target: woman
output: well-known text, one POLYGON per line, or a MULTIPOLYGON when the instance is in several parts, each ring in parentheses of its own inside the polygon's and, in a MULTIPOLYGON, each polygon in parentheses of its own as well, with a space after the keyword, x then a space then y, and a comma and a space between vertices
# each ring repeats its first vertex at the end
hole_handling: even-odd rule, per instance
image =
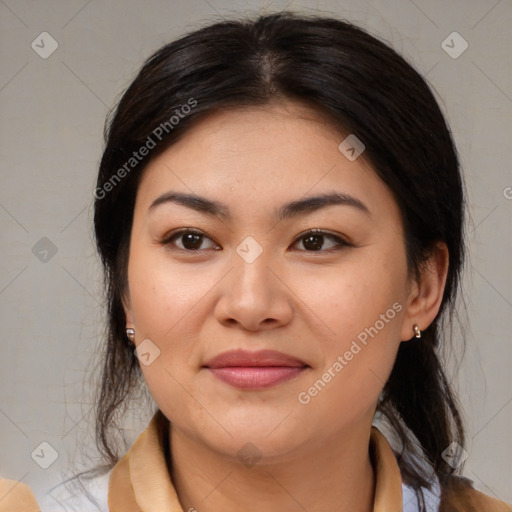
POLYGON ((283 13, 248 21, 221 22, 192 33, 160 49, 146 64, 123 96, 110 123, 95 192, 95 228, 97 244, 105 270, 109 320, 102 382, 97 408, 97 437, 110 471, 88 483, 78 497, 80 510, 143 511, 386 511, 511 511, 511 506, 477 491, 460 474, 464 457, 464 430, 458 406, 438 356, 443 318, 451 320, 463 259, 463 189, 456 152, 446 123, 426 82, 392 49, 353 25, 335 19, 298 17, 283 13), (143 377, 157 408, 152 421, 121 459, 113 443, 119 415, 143 377))

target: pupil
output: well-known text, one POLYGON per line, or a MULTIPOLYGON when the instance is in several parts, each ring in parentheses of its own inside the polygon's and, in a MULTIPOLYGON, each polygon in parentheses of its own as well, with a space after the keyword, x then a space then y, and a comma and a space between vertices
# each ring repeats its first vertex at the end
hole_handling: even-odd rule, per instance
POLYGON ((183 243, 184 247, 188 249, 195 250, 199 248, 201 244, 201 235, 195 234, 188 234, 184 235, 183 243))
POLYGON ((323 236, 321 235, 309 235, 304 241, 304 245, 306 248, 314 251, 319 250, 322 248, 323 242, 322 244, 323 236))

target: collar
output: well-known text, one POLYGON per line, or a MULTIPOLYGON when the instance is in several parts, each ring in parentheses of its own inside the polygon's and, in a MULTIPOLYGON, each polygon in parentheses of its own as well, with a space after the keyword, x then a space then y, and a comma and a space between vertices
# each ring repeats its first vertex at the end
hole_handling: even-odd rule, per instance
MULTIPOLYGON (((111 473, 109 482, 108 503, 111 512, 153 512, 157 510, 166 510, 170 512, 184 512, 168 472, 163 444, 162 425, 162 414, 159 410, 151 420, 147 428, 143 431, 123 458, 116 464, 111 473)), ((372 426, 370 440, 370 447, 375 474, 376 488, 373 512, 401 511, 403 506, 402 495, 402 481, 400 471, 392 449, 384 435, 376 428, 372 426)))

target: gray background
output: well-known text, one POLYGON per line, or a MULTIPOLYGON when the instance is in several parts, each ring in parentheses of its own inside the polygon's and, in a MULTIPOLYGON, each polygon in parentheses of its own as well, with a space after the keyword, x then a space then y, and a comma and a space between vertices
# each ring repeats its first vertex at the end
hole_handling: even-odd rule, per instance
MULTIPOLYGON (((512 457, 512 379, 511 364, 512 300, 511 253, 512 175, 510 167, 512 96, 511 45, 512 3, 508 0, 372 0, 268 2, 211 0, 163 1, 54 1, 0 0, 0 113, 0 218, 2 242, 0 280, 1 336, 0 379, 0 475, 28 483, 38 496, 82 459, 79 445, 86 443, 85 464, 94 456, 90 430, 92 401, 87 386, 103 323, 101 277, 92 239, 92 195, 102 144, 103 118, 149 53, 179 35, 227 15, 275 11, 288 6, 293 10, 337 15, 355 22, 388 41, 426 76, 435 90, 454 133, 466 177, 471 218, 468 227, 470 256, 464 279, 468 315, 462 315, 468 344, 462 364, 457 363, 458 342, 449 363, 460 368, 454 378, 467 417, 469 458, 464 472, 482 491, 512 502, 510 461, 512 457), (59 453, 55 462, 45 471, 30 455, 45 440, 59 453), (456 30, 470 46, 457 58, 450 57, 440 44, 456 30), (59 43, 56 52, 44 59, 30 45, 35 40, 41 53, 51 49, 49 36, 38 36, 46 31, 59 43)), ((134 436, 146 422, 146 416, 136 413, 129 430, 134 436)), ((50 462, 51 450, 38 448, 39 463, 50 462)), ((460 41, 452 43, 460 51, 460 41)))

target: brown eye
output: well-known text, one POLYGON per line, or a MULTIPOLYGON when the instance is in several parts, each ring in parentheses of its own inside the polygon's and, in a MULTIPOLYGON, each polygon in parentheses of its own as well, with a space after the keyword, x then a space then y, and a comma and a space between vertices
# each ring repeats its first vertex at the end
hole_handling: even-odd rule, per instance
POLYGON ((340 237, 320 230, 313 230, 299 237, 295 244, 302 242, 303 250, 310 252, 330 251, 334 249, 350 245, 340 237))
POLYGON ((178 249, 186 251, 197 251, 209 249, 221 249, 213 241, 201 232, 190 230, 182 230, 173 234, 165 239, 161 244, 168 245, 174 245, 178 249), (206 247, 204 245, 205 240, 210 242, 206 247))

